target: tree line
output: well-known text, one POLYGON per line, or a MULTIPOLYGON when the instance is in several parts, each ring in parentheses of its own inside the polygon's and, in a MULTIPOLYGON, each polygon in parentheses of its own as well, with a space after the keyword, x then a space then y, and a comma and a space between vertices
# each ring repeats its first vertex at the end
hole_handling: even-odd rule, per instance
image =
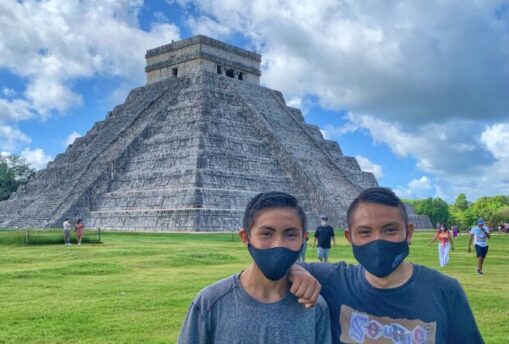
POLYGON ((14 155, 7 155, 9 156, 0 155, 0 201, 8 199, 11 194, 16 191, 19 186, 28 182, 29 178, 35 174, 35 170, 28 165, 25 160, 18 156, 14 155))
POLYGON ((473 202, 469 201, 464 193, 460 193, 456 198, 453 204, 449 204, 439 197, 416 200, 405 200, 405 202, 411 203, 414 207, 417 214, 429 216, 434 226, 441 222, 449 225, 456 224, 462 230, 472 227, 480 216, 487 222, 489 226, 495 229, 500 223, 509 223, 509 195, 500 195, 480 198, 473 202))

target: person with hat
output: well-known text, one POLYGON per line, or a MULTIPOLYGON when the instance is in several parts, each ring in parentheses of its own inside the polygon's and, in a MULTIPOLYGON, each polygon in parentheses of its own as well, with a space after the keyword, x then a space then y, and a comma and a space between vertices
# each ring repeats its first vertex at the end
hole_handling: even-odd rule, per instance
POLYGON ((488 241, 487 241, 490 237, 490 232, 489 228, 485 226, 485 222, 481 217, 477 221, 477 226, 472 227, 470 231, 470 237, 468 245, 468 252, 471 252, 471 245, 474 240, 474 246, 476 251, 476 255, 478 259, 477 268, 476 270, 478 275, 483 275, 483 264, 486 256, 488 252, 488 241))
POLYGON ((318 241, 317 253, 318 259, 322 262, 328 262, 329 253, 331 246, 331 238, 335 247, 336 243, 335 240, 335 236, 333 227, 329 225, 328 221, 328 217, 322 214, 321 219, 321 225, 317 227, 317 228, 314 234, 314 239, 313 246, 314 248, 318 241))

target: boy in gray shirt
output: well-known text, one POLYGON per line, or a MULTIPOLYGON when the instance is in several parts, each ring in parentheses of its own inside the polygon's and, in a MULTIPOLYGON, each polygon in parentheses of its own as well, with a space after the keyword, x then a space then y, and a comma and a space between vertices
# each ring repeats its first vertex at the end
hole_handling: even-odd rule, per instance
POLYGON ((287 276, 289 268, 298 258, 302 248, 306 222, 305 213, 293 196, 280 192, 259 193, 248 204, 244 213, 243 226, 239 233, 241 240, 246 246, 253 260, 246 270, 208 286, 200 292, 191 304, 178 341, 179 344, 203 344, 207 343, 226 344, 314 343, 327 344, 331 342, 329 312, 325 302, 320 296, 315 307, 307 308, 298 302, 297 298, 289 292, 290 285, 287 276))

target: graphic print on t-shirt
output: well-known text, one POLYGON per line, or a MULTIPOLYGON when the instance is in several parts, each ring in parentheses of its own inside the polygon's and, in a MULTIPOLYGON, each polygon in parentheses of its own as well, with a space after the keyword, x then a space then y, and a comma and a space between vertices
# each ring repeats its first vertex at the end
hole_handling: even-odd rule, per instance
POLYGON ((434 344, 436 335, 436 322, 427 323, 418 319, 413 320, 398 318, 394 319, 389 317, 379 317, 358 311, 346 305, 342 305, 340 312, 340 321, 341 333, 340 342, 345 343, 380 344, 434 344))

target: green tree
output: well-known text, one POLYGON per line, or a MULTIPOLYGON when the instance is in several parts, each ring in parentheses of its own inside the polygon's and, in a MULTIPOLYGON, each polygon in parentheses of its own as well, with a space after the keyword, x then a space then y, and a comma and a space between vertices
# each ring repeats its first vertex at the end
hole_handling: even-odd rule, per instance
POLYGON ((509 206, 507 205, 505 205, 498 209, 498 211, 494 214, 493 219, 493 225, 495 228, 498 224, 505 223, 509 223, 509 206))
POLYGON ((469 203, 465 194, 464 193, 460 193, 456 198, 454 205, 453 204, 454 208, 455 208, 460 211, 464 211, 469 207, 469 203))
POLYGON ((3 200, 8 199, 12 192, 16 191, 19 186, 27 183, 30 177, 35 174, 35 170, 29 167, 27 163, 23 159, 18 156, 13 155, 9 156, 0 156, 0 201, 3 200))
POLYGON ((434 226, 438 223, 450 223, 451 217, 449 210, 449 205, 445 201, 438 197, 436 198, 430 198, 418 200, 409 201, 414 207, 417 214, 423 215, 427 215, 430 217, 431 221, 434 226))
POLYGON ((468 211, 474 218, 478 217, 482 217, 489 225, 494 226, 496 225, 498 220, 497 215, 500 209, 505 206, 509 206, 509 196, 498 195, 491 197, 482 197, 477 200, 469 207, 468 211))
POLYGON ((433 224, 435 225, 438 223, 442 223, 449 224, 451 219, 451 217, 449 211, 449 205, 444 200, 439 197, 432 199, 432 215, 430 216, 433 224))

